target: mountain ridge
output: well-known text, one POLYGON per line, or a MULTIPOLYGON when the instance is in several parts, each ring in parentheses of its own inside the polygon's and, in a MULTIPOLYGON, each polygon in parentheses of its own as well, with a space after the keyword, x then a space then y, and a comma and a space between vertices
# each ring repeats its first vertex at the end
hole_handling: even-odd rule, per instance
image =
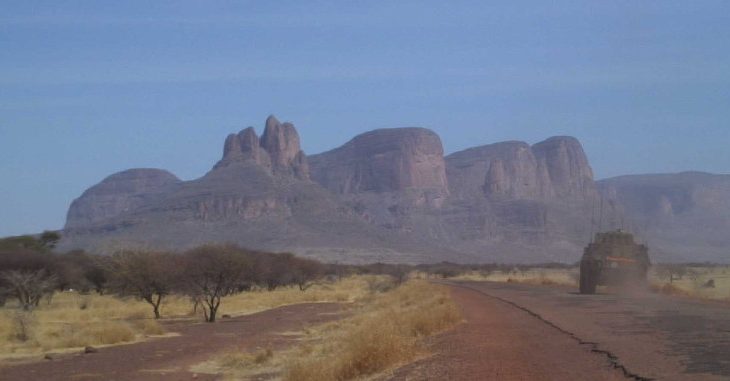
MULTIPOLYGON (((580 142, 572 136, 555 136, 531 145, 517 140, 476 146, 446 155, 440 137, 430 129, 415 127, 378 129, 359 134, 337 148, 309 156, 301 149, 299 133, 291 122, 279 122, 273 114, 266 119, 261 137, 252 126, 225 137, 221 159, 203 176, 184 182, 165 170, 133 169, 113 174, 87 190, 70 205, 61 247, 107 251, 132 246, 179 249, 210 242, 230 242, 257 249, 293 252, 322 259, 343 262, 383 261, 416 263, 449 260, 457 262, 575 262, 579 256, 595 227, 595 207, 603 204, 602 225, 608 229, 622 226, 631 197, 616 182, 594 181, 592 168, 580 142)), ((640 221, 642 215, 629 216, 640 221)))

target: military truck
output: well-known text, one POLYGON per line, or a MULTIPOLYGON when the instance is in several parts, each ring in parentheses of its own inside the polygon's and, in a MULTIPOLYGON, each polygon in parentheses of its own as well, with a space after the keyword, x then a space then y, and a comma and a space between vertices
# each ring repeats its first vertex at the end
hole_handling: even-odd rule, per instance
POLYGON ((648 255, 648 246, 635 243, 633 235, 619 230, 607 232, 597 233, 593 242, 586 247, 580 263, 580 294, 594 294, 598 285, 621 286, 632 284, 645 284, 650 263, 648 255))

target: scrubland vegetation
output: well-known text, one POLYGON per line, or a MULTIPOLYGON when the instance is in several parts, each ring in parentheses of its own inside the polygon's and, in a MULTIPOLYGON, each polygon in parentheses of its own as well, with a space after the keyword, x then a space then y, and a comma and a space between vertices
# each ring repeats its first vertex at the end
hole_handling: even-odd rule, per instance
POLYGON ((119 299, 111 296, 85 295, 73 292, 65 292, 57 295, 49 301, 45 301, 32 311, 24 311, 12 302, 0 311, 0 357, 12 357, 73 348, 123 343, 138 340, 150 335, 160 335, 165 332, 156 320, 148 318, 149 310, 145 304, 129 299, 119 299))
POLYGON ((329 301, 350 301, 366 292, 367 283, 347 276, 364 270, 344 266, 328 265, 284 253, 280 254, 256 252, 229 245, 204 246, 181 253, 121 251, 105 256, 76 251, 63 254, 51 253, 59 235, 47 233, 39 237, 14 237, 0 240, 0 357, 10 357, 82 347, 125 343, 164 333, 164 327, 156 321, 161 318, 196 319, 214 323, 220 315, 236 316, 292 303, 329 301))
POLYGON ((730 266, 706 264, 662 264, 652 267, 649 277, 652 290, 659 293, 705 299, 730 301, 730 266))
MULTIPOLYGON (((131 297, 119 297, 115 295, 83 294, 76 291, 57 293, 51 300, 43 302, 31 312, 23 311, 14 300, 0 310, 0 358, 19 357, 52 351, 133 342, 151 336, 166 334, 163 326, 155 319, 148 303, 131 297)), ((314 284, 305 293, 295 286, 280 287, 270 291, 265 288, 222 298, 220 313, 224 315, 235 316, 253 313, 289 304, 312 302, 350 302, 362 298, 369 293, 369 284, 366 277, 355 275, 338 280, 314 284)), ((168 319, 191 319, 200 320, 204 318, 202 310, 194 311, 194 304, 187 296, 171 295, 163 301, 160 309, 168 319)))
MULTIPOLYGON (((454 326, 461 320, 459 312, 443 286, 430 283, 425 279, 482 280, 556 286, 577 287, 579 275, 576 266, 557 264, 535 266, 486 264, 472 265, 445 263, 418 266, 378 264, 359 266, 326 264, 285 253, 263 253, 228 245, 203 246, 180 253, 140 251, 120 251, 106 255, 92 255, 81 251, 59 254, 51 252, 59 237, 51 232, 38 237, 16 237, 0 240, 0 360, 81 348, 134 342, 153 336, 166 335, 164 320, 185 320, 214 322, 220 318, 248 314, 289 304, 308 302, 346 302, 350 306, 346 318, 293 334, 301 340, 295 347, 279 351, 270 348, 251 353, 227 353, 198 367, 201 372, 224 373, 233 378, 272 372, 288 380, 346 380, 374 375, 426 355, 424 338, 454 326)), ((730 301, 730 267, 706 265, 659 265, 652 266, 649 277, 650 289, 659 293, 730 301)))
POLYGON ((0 240, 0 358, 19 357, 86 347, 134 342, 149 336, 165 334, 164 324, 159 324, 159 319, 185 319, 215 322, 218 318, 252 313, 288 304, 307 302, 350 302, 367 299, 371 293, 385 291, 404 282, 408 273, 404 266, 382 265, 359 266, 329 265, 284 253, 278 254, 252 251, 229 245, 203 246, 181 253, 141 251, 121 251, 106 255, 93 255, 80 251, 61 254, 51 253, 58 235, 47 233, 40 237, 16 237, 0 240), (363 274, 386 274, 387 282, 375 281, 373 277, 363 274))
POLYGON ((422 339, 456 325, 461 319, 459 310, 451 300, 445 287, 417 279, 408 281, 398 286, 397 278, 385 276, 364 276, 368 292, 357 298, 348 318, 318 326, 301 333, 300 345, 280 352, 264 349, 251 353, 237 352, 224 354, 215 359, 197 367, 197 372, 224 373, 231 379, 239 379, 260 374, 277 374, 286 380, 308 381, 349 380, 373 375, 412 361, 428 354, 422 339))
MULTIPOLYGON (((577 266, 562 264, 520 265, 497 265, 493 264, 481 265, 463 265, 446 263, 435 265, 416 266, 422 276, 438 277, 459 280, 510 282, 549 286, 578 287, 579 275, 579 270, 577 266)), ((704 263, 702 264, 655 264, 649 269, 648 280, 649 291, 670 295, 712 300, 730 301, 730 266, 704 263)))

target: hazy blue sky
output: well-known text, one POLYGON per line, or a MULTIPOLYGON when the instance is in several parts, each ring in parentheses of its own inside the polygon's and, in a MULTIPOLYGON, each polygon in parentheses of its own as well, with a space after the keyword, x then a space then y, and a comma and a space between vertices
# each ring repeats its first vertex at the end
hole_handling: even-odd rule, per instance
POLYGON ((251 125, 260 129, 268 113, 296 123, 306 152, 316 153, 338 146, 360 132, 382 127, 425 126, 440 133, 447 152, 504 140, 523 140, 533 143, 553 135, 574 135, 583 142, 598 178, 622 174, 692 170, 730 173, 730 1, 501 1, 268 1, 226 2, 200 1, 87 1, 1 1, 0 29, 0 236, 62 227, 68 205, 80 192, 114 172, 132 167, 164 167, 185 180, 201 176, 220 158, 225 135, 251 125))

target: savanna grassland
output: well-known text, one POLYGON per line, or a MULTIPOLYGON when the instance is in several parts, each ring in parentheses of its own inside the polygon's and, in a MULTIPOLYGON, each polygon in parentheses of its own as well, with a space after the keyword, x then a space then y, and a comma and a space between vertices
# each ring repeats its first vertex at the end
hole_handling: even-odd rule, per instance
MULTIPOLYGON (((658 264, 651 267, 648 274, 648 285, 650 290, 657 293, 711 300, 730 301, 730 266, 716 265, 672 264, 658 264)), ((580 274, 578 268, 565 266, 559 267, 529 267, 519 266, 512 267, 506 266, 499 270, 466 270, 450 278, 454 279, 463 280, 522 283, 535 285, 577 287, 580 274)))
POLYGON ((223 374, 230 380, 254 378, 258 374, 273 374, 285 380, 310 381, 347 380, 373 376, 428 355, 428 351, 424 343, 425 338, 453 327, 461 321, 461 313, 450 297, 449 292, 444 286, 436 285, 420 279, 410 280, 400 286, 391 279, 382 276, 367 278, 369 292, 359 298, 352 304, 347 318, 290 334, 299 337, 299 344, 282 351, 274 351, 267 347, 255 352, 235 352, 225 353, 192 369, 200 373, 223 374))
MULTIPOLYGON (((113 295, 101 295, 94 293, 83 294, 77 291, 58 292, 51 298, 43 301, 32 311, 23 311, 17 303, 12 301, 0 309, 0 359, 19 358, 38 355, 47 352, 71 351, 80 350, 87 346, 101 346, 128 343, 175 334, 164 329, 165 322, 172 320, 202 321, 204 317, 202 307, 196 309, 190 298, 178 295, 170 296, 164 299, 161 307, 162 319, 154 319, 149 303, 132 297, 120 297, 113 295)), ((347 303, 362 298, 370 292, 366 276, 351 276, 338 281, 318 283, 303 291, 296 287, 283 287, 272 290, 260 289, 224 297, 221 302, 220 312, 222 316, 240 316, 291 304, 313 302, 338 302, 347 303)))

